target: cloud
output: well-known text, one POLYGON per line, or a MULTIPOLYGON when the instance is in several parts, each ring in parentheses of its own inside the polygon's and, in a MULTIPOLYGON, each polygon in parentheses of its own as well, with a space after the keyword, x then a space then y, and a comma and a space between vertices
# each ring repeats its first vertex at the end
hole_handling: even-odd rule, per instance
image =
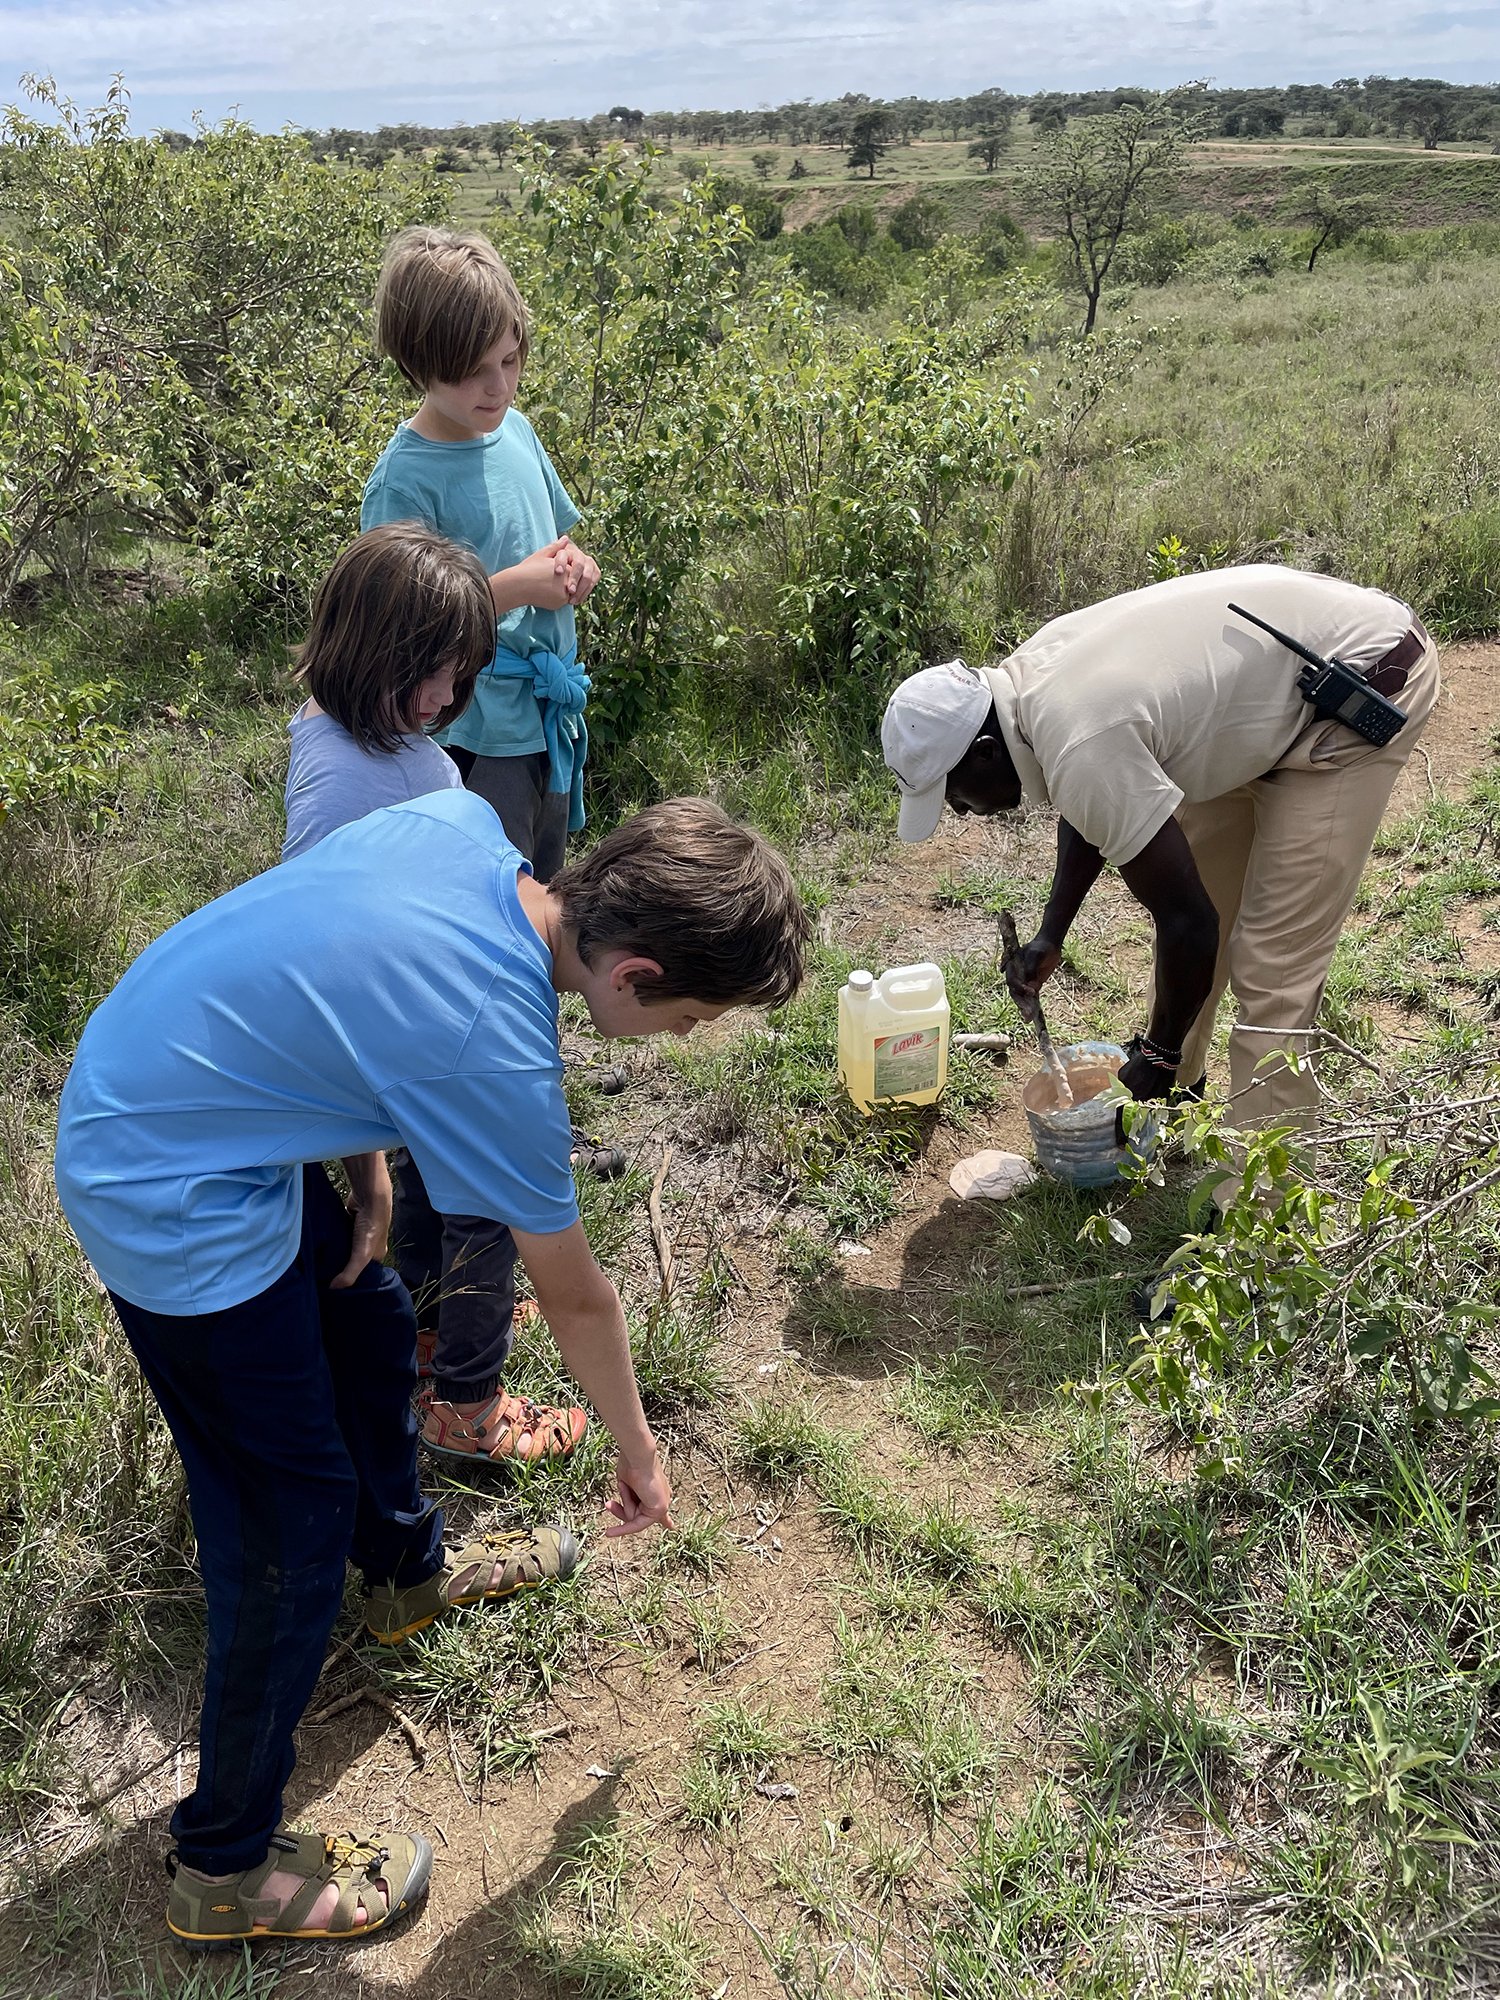
POLYGON ((119 70, 147 119, 200 107, 213 118, 235 102, 262 124, 288 115, 313 122, 584 114, 624 99, 651 108, 742 105, 861 89, 877 95, 957 95, 994 83, 1021 90, 1119 82, 1170 83, 1198 73, 1245 85, 1326 77, 1375 62, 1388 74, 1500 74, 1500 7, 1408 14, 1398 0, 1370 0, 1353 19, 1346 0, 1169 0, 1150 9, 1111 0, 975 0, 825 0, 813 14, 787 0, 583 0, 555 16, 513 6, 440 10, 420 0, 137 0, 46 0, 42 5, 0 0, 6 65, 52 74, 70 94, 92 101, 119 70))

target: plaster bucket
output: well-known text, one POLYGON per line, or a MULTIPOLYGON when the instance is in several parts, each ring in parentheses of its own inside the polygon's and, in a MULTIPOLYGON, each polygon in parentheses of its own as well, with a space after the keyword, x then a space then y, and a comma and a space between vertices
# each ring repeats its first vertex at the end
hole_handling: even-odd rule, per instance
POLYGON ((1069 1109, 1056 1108, 1056 1087, 1050 1072, 1044 1068, 1031 1078, 1021 1094, 1040 1167, 1054 1178, 1079 1188, 1103 1187, 1117 1180, 1125 1168, 1144 1159, 1154 1139, 1150 1132, 1138 1133, 1129 1145, 1120 1142, 1117 1119, 1118 1099, 1102 1099, 1125 1059, 1125 1051, 1117 1045, 1095 1041, 1065 1046, 1057 1052, 1068 1071, 1076 1103, 1069 1109))

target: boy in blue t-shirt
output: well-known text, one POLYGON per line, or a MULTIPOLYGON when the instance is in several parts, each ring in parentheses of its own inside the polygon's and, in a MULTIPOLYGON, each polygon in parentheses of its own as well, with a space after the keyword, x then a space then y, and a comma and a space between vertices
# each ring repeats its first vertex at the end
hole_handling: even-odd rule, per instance
POLYGON ((529 345, 528 313, 510 274, 486 238, 421 226, 402 231, 388 247, 376 296, 376 343, 424 398, 416 414, 399 426, 365 484, 361 527, 414 519, 475 550, 488 573, 498 622, 495 657, 481 677, 469 708, 440 738, 460 766, 466 783, 495 806, 508 836, 544 884, 562 863, 567 833, 583 826, 582 777, 587 745, 583 714, 589 683, 577 660, 575 609, 599 582, 599 565, 569 538, 580 516, 526 418, 513 405, 529 345))
POLYGON ((593 1259, 577 1215, 558 1045, 557 994, 577 991, 604 1035, 684 1034, 741 1001, 783 1002, 799 985, 808 923, 781 857, 703 800, 676 800, 637 815, 546 888, 535 882, 486 802, 453 788, 376 811, 186 918, 149 946, 87 1023, 60 1104, 56 1173, 62 1206, 105 1287, 183 1457, 207 1603, 207 1651, 197 1784, 172 1816, 176 1850, 168 1926, 191 1942, 357 1936, 413 1908, 426 1884, 432 1849, 420 1835, 318 1836, 281 1827, 294 1731, 320 1672, 351 1559, 364 1571, 369 1632, 395 1644, 457 1605, 501 1598, 577 1567, 578 1541, 559 1527, 483 1537, 445 1558, 441 1514, 419 1492, 410 1398, 415 1379, 415 1318, 405 1286, 381 1262, 392 1205, 383 1149, 404 1144, 445 1209, 507 1219, 561 1353, 620 1447, 608 1535, 670 1523, 671 1490, 639 1399, 620 1299, 593 1259), (352 1222, 320 1164, 336 1156, 351 1170, 352 1222))

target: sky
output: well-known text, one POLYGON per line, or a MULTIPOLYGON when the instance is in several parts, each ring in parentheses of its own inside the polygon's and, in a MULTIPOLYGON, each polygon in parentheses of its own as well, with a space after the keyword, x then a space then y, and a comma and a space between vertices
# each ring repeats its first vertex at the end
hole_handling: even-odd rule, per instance
POLYGON ((431 4, 431 0, 0 0, 0 101, 14 101, 24 71, 49 75, 80 105, 98 102, 113 73, 123 72, 138 128, 185 127, 196 110, 213 122, 233 110, 259 127, 344 125, 362 129, 404 120, 434 125, 516 118, 587 116, 623 102, 645 110, 744 107, 860 91, 879 97, 963 95, 992 85, 1016 92, 1124 84, 1169 85, 1200 77, 1229 88, 1382 73, 1484 83, 1500 78, 1500 5, 1423 8, 1395 0, 948 0, 642 0, 574 0, 566 8, 431 4))

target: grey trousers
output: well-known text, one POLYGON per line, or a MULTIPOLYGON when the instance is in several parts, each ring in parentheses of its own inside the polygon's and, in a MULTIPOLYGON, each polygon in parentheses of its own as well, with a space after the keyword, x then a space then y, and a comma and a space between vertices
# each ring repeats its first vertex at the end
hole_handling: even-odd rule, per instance
POLYGON ((509 757, 488 757, 450 745, 448 753, 458 765, 466 786, 488 801, 500 818, 507 837, 531 864, 535 880, 547 883, 564 862, 570 795, 547 791, 550 763, 545 752, 509 757))
POLYGON ((515 1243, 508 1228, 502 1223, 475 1216, 441 1216, 434 1210, 420 1174, 407 1149, 394 1153, 395 1187, 391 1237, 397 1271, 416 1304, 418 1326, 436 1329, 433 1394, 450 1402, 479 1401, 495 1393, 513 1344, 515 1243))

